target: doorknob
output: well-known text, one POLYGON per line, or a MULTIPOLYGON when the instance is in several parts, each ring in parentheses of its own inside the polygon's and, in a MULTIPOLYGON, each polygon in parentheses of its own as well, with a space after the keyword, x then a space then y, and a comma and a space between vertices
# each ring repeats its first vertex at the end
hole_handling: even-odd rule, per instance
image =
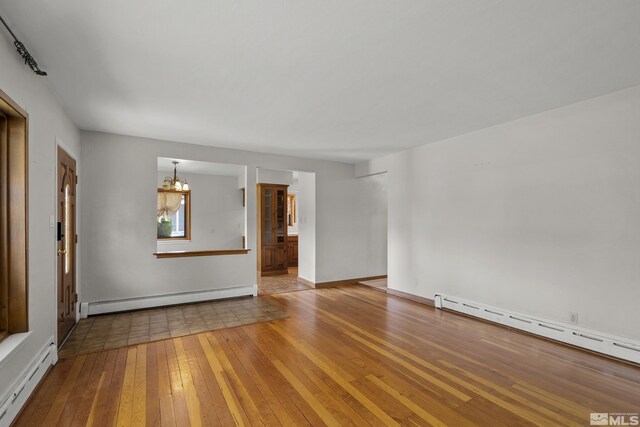
POLYGON ((62 255, 66 254, 66 250, 58 249, 57 253, 59 254, 57 255, 62 255))

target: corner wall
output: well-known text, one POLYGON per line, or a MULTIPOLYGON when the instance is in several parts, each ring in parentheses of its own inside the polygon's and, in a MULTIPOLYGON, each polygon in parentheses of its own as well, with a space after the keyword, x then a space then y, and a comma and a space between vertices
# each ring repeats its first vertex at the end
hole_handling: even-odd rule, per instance
POLYGON ((389 171, 389 284, 391 288, 429 298, 439 292, 569 324, 570 312, 578 313, 580 326, 640 340, 638 301, 640 296, 640 86, 360 164, 356 167, 358 175, 389 171))

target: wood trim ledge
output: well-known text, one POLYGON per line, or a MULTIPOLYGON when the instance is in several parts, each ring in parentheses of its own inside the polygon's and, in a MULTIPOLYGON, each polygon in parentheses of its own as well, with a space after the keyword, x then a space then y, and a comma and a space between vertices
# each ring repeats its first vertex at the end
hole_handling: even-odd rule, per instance
POLYGON ((211 256, 228 255, 247 254, 251 249, 231 249, 229 250, 213 250, 191 251, 174 251, 158 252, 152 253, 158 258, 171 258, 192 257, 211 256))

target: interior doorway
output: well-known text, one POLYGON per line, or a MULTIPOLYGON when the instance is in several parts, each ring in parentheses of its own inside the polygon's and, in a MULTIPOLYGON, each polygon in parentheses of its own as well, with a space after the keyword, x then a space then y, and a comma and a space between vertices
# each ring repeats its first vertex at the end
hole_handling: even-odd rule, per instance
POLYGON ((315 275, 315 173, 258 168, 256 172, 257 189, 256 193, 257 203, 257 258, 258 294, 263 295, 309 289, 310 287, 304 282, 312 282, 315 275))
POLYGON ((76 251, 77 237, 76 228, 77 222, 76 209, 77 170, 76 161, 65 151, 58 146, 57 156, 58 162, 57 169, 58 173, 57 184, 57 228, 56 232, 57 242, 57 270, 58 274, 57 283, 57 340, 59 345, 64 341, 76 323, 76 308, 77 300, 76 277, 76 267, 77 255, 76 251))

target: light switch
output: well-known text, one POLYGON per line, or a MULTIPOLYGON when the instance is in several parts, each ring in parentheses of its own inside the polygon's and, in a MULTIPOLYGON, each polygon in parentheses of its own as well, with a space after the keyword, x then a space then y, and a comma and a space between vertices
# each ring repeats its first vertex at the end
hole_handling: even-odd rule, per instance
POLYGON ((54 228, 55 226, 55 217, 54 215, 50 215, 49 218, 49 224, 50 228, 54 228))

